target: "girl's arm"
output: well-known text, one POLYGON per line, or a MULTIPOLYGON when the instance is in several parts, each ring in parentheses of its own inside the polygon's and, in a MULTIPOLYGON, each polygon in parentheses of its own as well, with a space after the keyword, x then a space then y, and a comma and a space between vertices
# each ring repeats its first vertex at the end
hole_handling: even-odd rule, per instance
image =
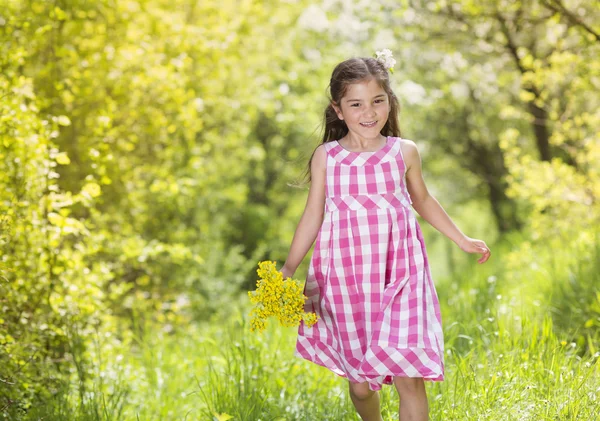
POLYGON ((326 152, 324 146, 320 145, 315 151, 311 163, 311 183, 305 208, 295 232, 290 248, 288 256, 281 270, 285 278, 294 276, 293 275, 315 240, 322 223, 324 215, 325 202, 326 152))
POLYGON ((407 170, 406 176, 407 186, 412 201, 412 205, 416 212, 435 228, 454 242, 465 252, 483 254, 477 262, 484 263, 490 256, 490 251, 485 242, 466 236, 455 224, 436 199, 429 192, 423 179, 422 172, 421 159, 416 145, 413 141, 407 140, 403 140, 401 147, 407 170))

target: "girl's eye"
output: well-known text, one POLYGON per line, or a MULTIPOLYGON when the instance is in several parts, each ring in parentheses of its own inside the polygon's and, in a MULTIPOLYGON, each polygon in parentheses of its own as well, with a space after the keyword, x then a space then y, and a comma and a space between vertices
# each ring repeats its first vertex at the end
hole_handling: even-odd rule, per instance
POLYGON ((357 103, 353 103, 352 105, 351 103, 351 107, 357 107, 361 104, 357 103))
POLYGON ((379 103, 386 101, 382 99, 379 99, 374 102, 379 103))

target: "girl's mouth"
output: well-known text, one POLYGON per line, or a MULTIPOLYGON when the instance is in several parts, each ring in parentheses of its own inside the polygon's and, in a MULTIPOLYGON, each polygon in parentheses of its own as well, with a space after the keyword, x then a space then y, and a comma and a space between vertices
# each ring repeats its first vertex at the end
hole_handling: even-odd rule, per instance
POLYGON ((374 127, 377 123, 379 121, 374 121, 370 122, 360 123, 361 126, 369 128, 374 127))

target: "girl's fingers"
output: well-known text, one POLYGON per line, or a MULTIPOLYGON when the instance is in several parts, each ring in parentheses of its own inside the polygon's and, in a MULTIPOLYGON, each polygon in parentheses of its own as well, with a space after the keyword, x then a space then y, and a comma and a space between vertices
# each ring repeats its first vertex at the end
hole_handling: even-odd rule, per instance
POLYGON ((491 252, 487 246, 484 241, 478 240, 474 240, 467 244, 464 250, 470 253, 478 253, 482 255, 478 261, 480 263, 484 263, 490 258, 491 252))
POLYGON ((480 259, 479 258, 478 263, 482 263, 486 262, 489 258, 491 254, 491 253, 485 242, 479 240, 474 244, 473 245, 473 252, 475 253, 479 253, 482 255, 480 259))
POLYGON ((482 256, 479 260, 480 263, 483 263, 487 261, 491 255, 491 254, 490 250, 486 247, 482 249, 482 256))

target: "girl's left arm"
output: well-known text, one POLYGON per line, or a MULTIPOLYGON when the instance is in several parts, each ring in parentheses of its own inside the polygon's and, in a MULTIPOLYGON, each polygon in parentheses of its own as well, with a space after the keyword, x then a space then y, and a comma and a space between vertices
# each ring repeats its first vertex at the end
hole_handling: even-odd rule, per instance
POLYGON ((406 177, 407 187, 412 201, 412 205, 416 212, 435 228, 459 246, 464 251, 470 253, 479 253, 483 255, 477 262, 482 263, 488 260, 491 254, 489 249, 484 241, 468 237, 459 229, 436 199, 429 192, 425 184, 422 174, 421 158, 416 145, 413 141, 407 140, 403 140, 402 151, 407 170, 406 177))

